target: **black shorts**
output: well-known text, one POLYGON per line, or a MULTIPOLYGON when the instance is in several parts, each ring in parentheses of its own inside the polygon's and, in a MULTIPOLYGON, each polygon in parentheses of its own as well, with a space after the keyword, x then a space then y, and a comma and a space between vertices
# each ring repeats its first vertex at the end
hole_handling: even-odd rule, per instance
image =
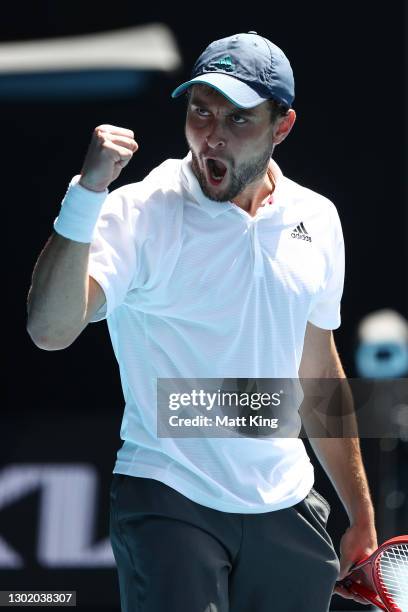
POLYGON ((287 509, 258 514, 226 513, 197 504, 170 487, 157 480, 114 474, 111 489, 111 512, 110 535, 118 570, 122 612, 326 612, 329 608, 333 588, 339 572, 339 562, 331 540, 325 528, 330 510, 328 503, 313 488, 303 501, 287 509))

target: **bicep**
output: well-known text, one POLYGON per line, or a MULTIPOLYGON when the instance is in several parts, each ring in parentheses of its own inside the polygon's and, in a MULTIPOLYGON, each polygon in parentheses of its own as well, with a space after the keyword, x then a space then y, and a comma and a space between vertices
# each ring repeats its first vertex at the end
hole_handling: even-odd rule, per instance
POLYGON ((320 328, 308 321, 305 336, 304 343, 299 373, 299 378, 342 378, 345 376, 334 340, 333 334, 332 330, 320 328))

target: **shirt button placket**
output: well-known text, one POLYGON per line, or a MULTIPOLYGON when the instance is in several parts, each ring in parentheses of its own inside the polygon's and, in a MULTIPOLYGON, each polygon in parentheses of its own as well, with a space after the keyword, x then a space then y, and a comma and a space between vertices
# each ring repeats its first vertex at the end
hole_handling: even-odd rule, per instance
POLYGON ((263 261, 261 247, 259 242, 258 231, 258 224, 255 220, 250 222, 249 230, 251 241, 252 256, 254 265, 253 268, 254 272, 254 276, 257 278, 263 277, 264 272, 263 265, 263 261))

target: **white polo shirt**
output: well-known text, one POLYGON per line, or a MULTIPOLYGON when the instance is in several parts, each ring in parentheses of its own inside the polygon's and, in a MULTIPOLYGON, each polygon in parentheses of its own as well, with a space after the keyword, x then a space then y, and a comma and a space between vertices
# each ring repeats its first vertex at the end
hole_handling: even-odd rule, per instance
POLYGON ((118 362, 126 405, 121 430, 122 445, 113 472, 159 480, 196 502, 221 511, 241 513, 260 513, 289 507, 304 499, 313 484, 313 469, 301 440, 297 438, 158 438, 156 431, 156 380, 162 378, 297 378, 307 322, 325 329, 336 329, 340 324, 340 308, 344 271, 344 248, 340 222, 334 205, 324 197, 284 177, 276 163, 270 160, 276 183, 272 204, 259 208, 254 218, 231 202, 215 202, 204 196, 191 169, 191 153, 183 160, 168 160, 156 168, 141 182, 124 186, 112 192, 105 201, 91 248, 89 274, 104 288, 106 303, 94 320, 106 317, 113 346, 118 362))

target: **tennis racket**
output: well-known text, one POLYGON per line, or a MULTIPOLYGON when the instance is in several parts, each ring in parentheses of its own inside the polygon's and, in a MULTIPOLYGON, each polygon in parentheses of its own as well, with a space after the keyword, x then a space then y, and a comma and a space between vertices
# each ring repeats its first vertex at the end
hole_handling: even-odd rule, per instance
POLYGON ((370 555, 362 559, 350 569, 350 574, 339 583, 351 592, 364 598, 386 612, 408 612, 408 534, 387 540, 370 555))

